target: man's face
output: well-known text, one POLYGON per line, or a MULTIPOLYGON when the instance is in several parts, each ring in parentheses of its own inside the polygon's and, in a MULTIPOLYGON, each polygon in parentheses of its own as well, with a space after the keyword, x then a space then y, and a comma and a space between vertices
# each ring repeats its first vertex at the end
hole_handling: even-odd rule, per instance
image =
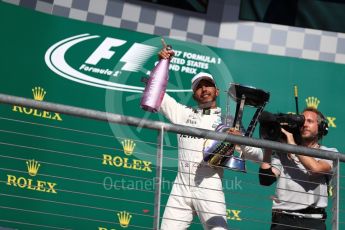
POLYGON ((200 106, 201 105, 210 105, 210 107, 216 107, 216 99, 219 94, 219 92, 218 90, 213 83, 207 80, 203 79, 204 80, 201 80, 195 89, 194 94, 194 98, 200 106))
POLYGON ((306 111, 302 114, 305 116, 305 121, 303 126, 301 129, 301 135, 302 139, 307 140, 312 140, 317 139, 318 135, 318 117, 316 113, 311 111, 306 111))

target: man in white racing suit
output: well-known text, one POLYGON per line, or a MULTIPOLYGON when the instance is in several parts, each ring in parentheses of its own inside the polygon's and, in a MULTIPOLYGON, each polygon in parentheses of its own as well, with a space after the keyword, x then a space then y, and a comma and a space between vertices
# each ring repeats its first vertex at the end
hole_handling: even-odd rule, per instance
MULTIPOLYGON (((200 219, 204 229, 227 229, 226 208, 225 198, 222 188, 223 169, 219 167, 210 167, 203 160, 203 154, 202 152, 205 139, 186 135, 178 134, 178 172, 170 195, 165 209, 161 225, 162 230, 172 229, 175 230, 188 228, 193 220, 193 213, 196 213, 200 219)), ((179 103, 167 94, 164 96, 160 110, 172 123, 210 130, 214 130, 222 122, 221 117, 221 110, 216 104, 216 99, 219 94, 213 76, 207 73, 198 73, 192 80, 193 98, 198 104, 199 109, 193 109, 179 103)), ((241 146, 244 157, 256 161, 262 161, 263 154, 261 149, 247 146, 241 146)), ((169 58, 174 52, 163 49, 159 54, 160 58, 169 58)))

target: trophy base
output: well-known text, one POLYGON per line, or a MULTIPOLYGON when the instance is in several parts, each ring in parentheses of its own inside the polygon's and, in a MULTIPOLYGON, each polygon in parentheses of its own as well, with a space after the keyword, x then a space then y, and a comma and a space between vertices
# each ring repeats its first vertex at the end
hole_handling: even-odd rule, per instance
POLYGON ((245 160, 239 157, 236 157, 234 156, 228 159, 222 166, 225 168, 231 169, 231 170, 235 171, 247 173, 246 172, 245 160))

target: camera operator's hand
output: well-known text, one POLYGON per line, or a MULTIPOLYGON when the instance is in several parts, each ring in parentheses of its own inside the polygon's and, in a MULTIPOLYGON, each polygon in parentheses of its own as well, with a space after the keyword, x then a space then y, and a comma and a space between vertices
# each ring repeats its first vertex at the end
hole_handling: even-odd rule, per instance
POLYGON ((293 134, 289 132, 282 128, 281 127, 281 132, 285 134, 287 141, 288 144, 296 145, 296 143, 294 139, 293 134))
MULTIPOLYGON (((292 133, 289 132, 282 128, 281 127, 281 132, 285 134, 287 141, 288 144, 296 145, 294 138, 292 133)), ((291 153, 287 153, 289 154, 287 155, 289 159, 292 159, 292 155, 291 153)))

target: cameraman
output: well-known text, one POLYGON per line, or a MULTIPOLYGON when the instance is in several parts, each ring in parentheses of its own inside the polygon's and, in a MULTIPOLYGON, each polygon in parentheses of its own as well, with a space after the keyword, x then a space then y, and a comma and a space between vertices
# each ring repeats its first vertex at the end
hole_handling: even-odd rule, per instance
MULTIPOLYGON (((260 185, 269 186, 277 180, 276 196, 273 200, 271 229, 294 229, 299 228, 306 229, 326 229, 325 220, 327 216, 325 209, 328 203, 327 199, 328 195, 327 191, 327 187, 329 180, 329 175, 332 171, 333 163, 331 160, 322 159, 301 155, 276 152, 272 156, 272 150, 266 148, 263 162, 260 167, 259 172, 260 185)), ((338 151, 334 148, 328 148, 319 144, 319 142, 328 131, 328 126, 327 121, 320 111, 314 108, 308 107, 303 112, 305 119, 304 125, 300 128, 301 142, 302 146, 332 151, 338 151)), ((286 134, 286 139, 288 144, 296 145, 293 134, 287 131, 282 128, 282 133, 286 134)))

